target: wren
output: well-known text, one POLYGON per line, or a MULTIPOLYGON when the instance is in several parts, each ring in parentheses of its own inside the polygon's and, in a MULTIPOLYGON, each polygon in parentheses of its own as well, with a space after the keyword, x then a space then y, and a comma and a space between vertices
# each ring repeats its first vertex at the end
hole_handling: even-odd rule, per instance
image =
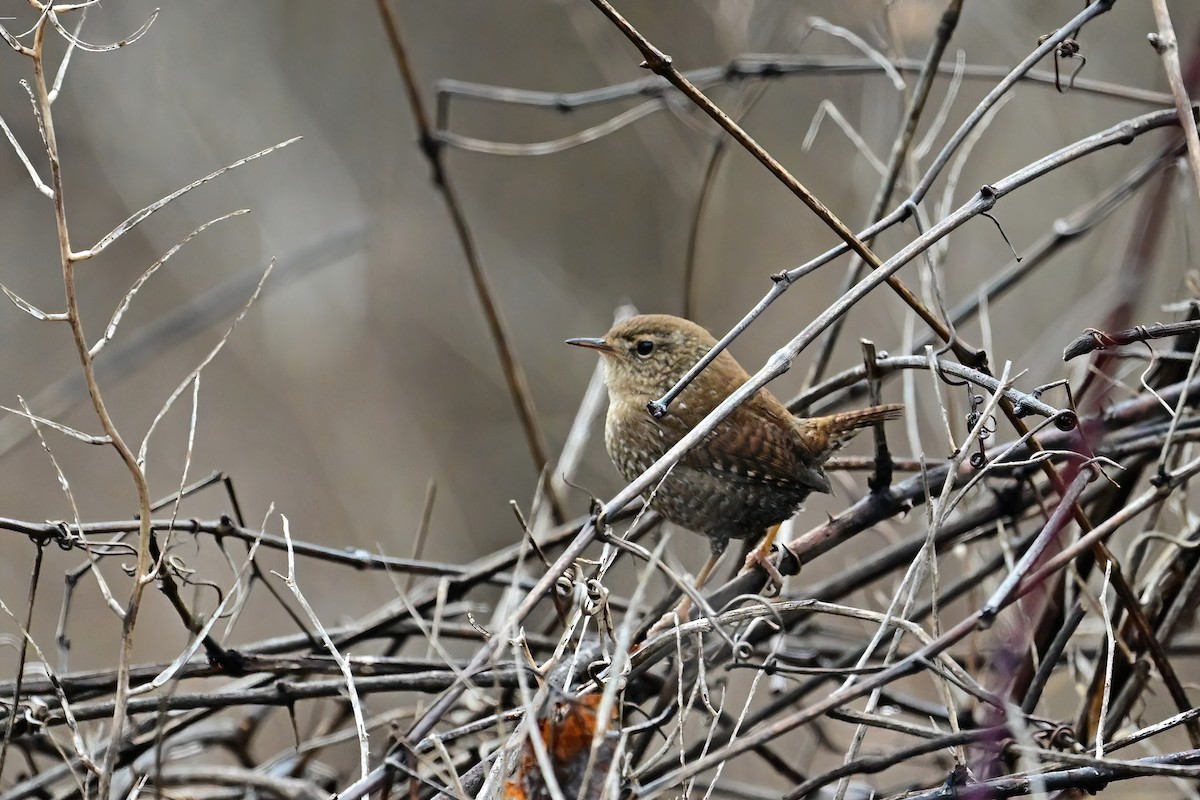
MULTIPOLYGON (((902 405, 883 405, 820 417, 794 417, 765 387, 741 404, 705 438, 682 456, 656 489, 646 493, 651 507, 667 520, 709 538, 712 556, 696 581, 701 586, 731 539, 759 539, 772 527, 792 517, 810 492, 830 492, 831 486, 822 464, 857 431, 900 416, 902 405)), ((667 393, 717 342, 702 326, 678 317, 657 314, 635 316, 617 323, 604 337, 568 339, 566 343, 598 350, 603 359, 609 402, 605 430, 605 447, 616 468, 628 482, 638 477, 750 377, 726 349, 686 387, 660 418, 650 414, 647 405, 667 393)))

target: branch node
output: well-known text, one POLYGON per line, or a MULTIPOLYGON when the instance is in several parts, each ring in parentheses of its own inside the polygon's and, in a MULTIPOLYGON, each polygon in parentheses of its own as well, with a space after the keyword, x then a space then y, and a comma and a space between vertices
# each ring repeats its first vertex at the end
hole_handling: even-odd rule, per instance
POLYGON ((443 143, 440 139, 427 130, 423 130, 418 138, 418 146, 430 163, 432 171, 432 180, 439 187, 444 185, 444 180, 441 157, 443 143))
POLYGON ((1078 425, 1078 418, 1075 412, 1068 409, 1063 409, 1055 416, 1055 424, 1058 429, 1064 431, 1070 431, 1076 429, 1078 425))
POLYGON ((652 46, 648 46, 644 51, 646 55, 646 59, 639 64, 639 67, 649 70, 657 74, 662 74, 668 72, 672 69, 672 57, 652 46))

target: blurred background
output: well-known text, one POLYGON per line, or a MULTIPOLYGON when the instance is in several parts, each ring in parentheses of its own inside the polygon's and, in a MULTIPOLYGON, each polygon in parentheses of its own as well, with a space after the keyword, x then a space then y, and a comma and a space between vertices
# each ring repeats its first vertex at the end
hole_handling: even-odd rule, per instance
MULTIPOLYGON (((117 425, 135 448, 169 394, 216 344, 269 261, 277 264, 262 297, 203 376, 189 480, 220 470, 232 476, 249 524, 258 525, 273 503, 298 539, 409 556, 430 480, 438 486, 425 558, 458 562, 520 539, 508 500, 529 508, 537 477, 449 218, 418 145, 409 104, 373 3, 167 2, 145 37, 112 53, 75 52, 54 111, 73 246, 85 249, 139 208, 233 161, 296 135, 303 140, 222 176, 170 204, 78 272, 84 322, 93 341, 137 275, 202 223, 239 208, 252 213, 221 222, 179 250, 138 296, 101 363, 100 383, 117 425)), ((595 364, 593 355, 562 346, 565 337, 601 335, 622 301, 647 311, 683 312, 685 259, 692 212, 718 131, 690 107, 677 103, 595 142, 541 157, 505 157, 450 150, 444 155, 553 455, 559 452, 595 364)), ((427 105, 440 78, 562 93, 643 78, 630 44, 588 2, 399 1, 393 6, 427 105)), ((845 27, 888 54, 923 58, 945 4, 940 0, 716 1, 630 0, 618 8, 683 69, 718 66, 747 53, 862 55, 847 40, 810 26, 813 15, 845 27)), ((815 217, 745 153, 731 152, 721 165, 699 231, 691 314, 719 336, 770 288, 769 274, 799 265, 836 243, 815 217)), ((743 121, 746 128, 853 229, 863 227, 879 174, 828 119, 807 151, 802 143, 821 102, 830 100, 884 162, 905 102, 887 76, 874 74, 774 78, 743 121)), ((1018 297, 991 307, 992 364, 1032 368, 1025 387, 1063 376, 1060 347, 1103 316, 1120 290, 1113 278, 1132 224, 1133 203, 1041 270, 1018 297)), ((1029 83, 1018 87, 964 162, 951 208, 990 183, 1064 145, 1159 106, 1029 83)), ((80 366, 67 330, 0 305, 0 399, 94 434, 100 430, 76 376, 80 366)), ((0 161, 0 282, 41 309, 62 310, 63 292, 52 209, 7 144, 0 161)), ((1159 146, 1164 138, 1154 134, 1071 165, 999 202, 994 212, 1017 253, 1159 146)), ((963 50, 970 64, 1014 65, 1083 2, 968 2, 946 60, 963 50)), ((1165 92, 1161 61, 1144 36, 1156 28, 1148 4, 1126 1, 1082 32, 1083 78, 1165 92)), ((0 516, 29 520, 72 518, 52 465, 26 420, 0 418, 0 516)), ((548 141, 594 125, 640 102, 635 98, 572 113, 454 100, 448 126, 462 135, 505 142, 548 141)), ((129 476, 113 451, 46 434, 84 520, 127 519, 137 508, 129 476)), ((733 348, 751 372, 838 295, 843 259, 793 287, 733 348)), ((992 222, 977 219, 950 237, 942 290, 952 306, 1012 259, 992 222)), ((386 574, 356 576, 302 562, 299 577, 310 601, 329 624, 377 607, 397 591, 386 574)), ((1163 318, 1159 305, 1180 298, 1196 209, 1192 181, 1182 180, 1162 242, 1162 264, 1136 316, 1140 322, 1163 318)), ((831 371, 859 364, 859 338, 899 350, 907 308, 882 290, 852 312, 831 371)), ((118 623, 84 584, 69 624, 71 669, 110 666, 118 623)), ((48 173, 23 80, 31 78, 28 60, 7 51, 0 58, 0 112, 44 179, 48 173)), ((148 450, 148 474, 156 498, 178 489, 187 450, 189 399, 186 395, 159 426, 148 450)), ((130 36, 158 4, 129 0, 92 9, 81 38, 105 44, 130 36)), ((576 515, 622 486, 595 436, 566 511, 576 515)), ((33 546, 10 533, 0 541, 1 599, 17 608, 28 586, 33 546)), ((995 83, 967 79, 954 99, 933 152, 995 83)), ((138 643, 138 661, 174 656, 184 638, 175 622, 138 643)), ((1200 4, 1171 4, 1185 62, 1196 44, 1200 4)), ((186 501, 182 514, 212 519, 230 510, 218 489, 186 501)), ((50 644, 59 612, 56 592, 35 609, 34 636, 50 644)), ((743 81, 711 90, 718 103, 736 109, 759 84, 743 81)), ((50 549, 44 569, 52 586, 79 558, 50 549)), ((774 387, 783 398, 795 395, 809 364, 806 355, 774 387)), ((279 620, 269 614, 242 622, 240 637, 266 636, 279 620)), ((916 234, 911 225, 880 238, 876 251, 889 254, 916 234)), ((171 618, 161 597, 151 593, 143 625, 171 618)), ((9 3, 10 31, 31 25, 30 9, 9 3)), ((898 431, 892 449, 908 457, 914 446, 898 431)), ((915 263, 900 274, 911 286, 923 285, 915 263)), ((945 456, 945 438, 924 442, 933 457, 945 456)), ((949 79, 941 77, 930 102, 941 105, 949 79)), ((120 565, 107 567, 124 597, 120 565)))

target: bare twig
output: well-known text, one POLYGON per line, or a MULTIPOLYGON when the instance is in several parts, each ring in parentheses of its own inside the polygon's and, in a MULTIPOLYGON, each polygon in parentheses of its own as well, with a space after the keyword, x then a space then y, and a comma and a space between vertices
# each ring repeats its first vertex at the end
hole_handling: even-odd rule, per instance
POLYGON ((1168 337, 1200 330, 1200 321, 1192 320, 1174 323, 1157 323, 1150 325, 1141 325, 1128 329, 1111 333, 1090 329, 1066 346, 1063 352, 1063 360, 1067 361, 1082 355, 1092 352, 1149 340, 1168 337))
MULTIPOLYGON (((369 755, 368 737, 354 676, 346 659, 334 644, 318 617, 307 601, 296 580, 294 552, 288 546, 287 575, 274 574, 284 579, 286 584, 298 601, 332 657, 342 671, 354 716, 358 736, 360 769, 363 776, 369 773, 369 755)), ((286 515, 282 516, 284 538, 290 544, 290 527, 286 515)))
MULTIPOLYGON (((433 180, 445 203, 465 258, 470 276, 502 368, 511 399, 517 412, 535 468, 541 474, 549 461, 548 452, 524 372, 511 344, 510 339, 456 192, 443 163, 440 148, 434 138, 400 32, 399 21, 387 0, 377 0, 376 5, 401 76, 417 130, 421 151, 428 160, 433 173, 433 180)), ((555 496, 551 493, 549 497, 558 522, 565 518, 555 496)))
POLYGON ((1158 31, 1148 35, 1150 43, 1161 56, 1187 148, 1189 163, 1198 198, 1200 198, 1200 135, 1197 131, 1195 111, 1192 106, 1183 77, 1178 54, 1178 44, 1166 0, 1151 0, 1158 31))

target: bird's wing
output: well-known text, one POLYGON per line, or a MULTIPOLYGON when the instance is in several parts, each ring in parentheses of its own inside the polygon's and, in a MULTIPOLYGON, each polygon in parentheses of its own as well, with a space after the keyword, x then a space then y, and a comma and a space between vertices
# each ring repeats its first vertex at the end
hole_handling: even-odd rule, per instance
MULTIPOLYGON (((704 439, 685 454, 679 463, 690 468, 715 474, 826 493, 831 491, 830 483, 819 464, 804 451, 804 444, 790 418, 777 413, 765 403, 754 403, 757 397, 738 408, 704 439)), ((707 415, 685 405, 670 410, 658 420, 668 442, 673 445, 707 415)))

